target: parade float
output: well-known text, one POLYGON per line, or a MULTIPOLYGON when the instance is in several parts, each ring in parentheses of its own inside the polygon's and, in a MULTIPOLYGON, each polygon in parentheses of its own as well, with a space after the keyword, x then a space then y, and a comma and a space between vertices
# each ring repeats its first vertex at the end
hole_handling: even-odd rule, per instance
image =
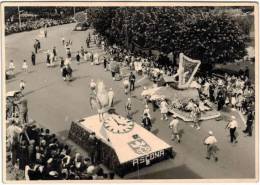
POLYGON ((162 81, 164 81, 160 83, 167 86, 153 87, 144 90, 141 95, 149 101, 155 102, 159 106, 161 101, 164 99, 166 100, 169 106, 169 112, 175 115, 185 121, 193 121, 190 112, 192 111, 185 108, 190 104, 188 103, 194 102, 205 109, 201 113, 200 120, 204 120, 213 119, 219 117, 220 113, 214 109, 211 103, 205 99, 202 100, 199 94, 198 89, 200 85, 194 81, 194 77, 198 70, 201 62, 198 60, 194 60, 186 56, 182 53, 180 53, 179 58, 179 66, 178 70, 176 74, 172 76, 162 75, 162 81))
POLYGON ((117 174, 122 177, 126 174, 140 169, 166 159, 173 158, 175 154, 171 146, 144 128, 139 124, 129 119, 116 114, 113 110, 111 112, 111 102, 104 85, 102 81, 97 84, 97 91, 91 95, 90 100, 91 107, 97 110, 98 114, 75 121, 72 122, 69 134, 70 139, 87 151, 90 150, 89 136, 94 133, 98 143, 95 149, 96 154, 95 159, 97 163, 101 163, 117 174))

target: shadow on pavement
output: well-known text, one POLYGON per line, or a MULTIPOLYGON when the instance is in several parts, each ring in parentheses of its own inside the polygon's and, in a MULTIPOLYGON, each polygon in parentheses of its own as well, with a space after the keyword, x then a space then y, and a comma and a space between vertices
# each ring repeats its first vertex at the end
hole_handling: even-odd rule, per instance
POLYGON ((129 179, 201 179, 201 177, 197 174, 191 170, 190 170, 188 166, 184 165, 182 165, 180 166, 171 168, 152 173, 141 175, 138 177, 134 177, 129 179))
POLYGON ((157 135, 159 133, 159 129, 158 128, 152 131, 151 132, 155 135, 157 135))

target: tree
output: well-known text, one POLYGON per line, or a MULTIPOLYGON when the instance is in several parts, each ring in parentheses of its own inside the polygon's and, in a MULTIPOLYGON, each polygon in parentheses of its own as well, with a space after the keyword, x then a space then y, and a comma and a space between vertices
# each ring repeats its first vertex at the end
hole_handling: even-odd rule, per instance
POLYGON ((237 59, 241 59, 246 53, 244 41, 245 41, 245 36, 237 20, 233 18, 230 14, 227 14, 209 7, 176 7, 172 8, 166 7, 137 7, 133 8, 104 8, 96 10, 92 20, 95 28, 98 32, 105 36, 111 41, 120 45, 124 45, 125 40, 136 44, 143 48, 156 49, 165 53, 173 52, 176 57, 182 52, 186 55, 197 60, 201 60, 202 64, 202 68, 205 66, 209 68, 216 63, 232 62, 237 59))

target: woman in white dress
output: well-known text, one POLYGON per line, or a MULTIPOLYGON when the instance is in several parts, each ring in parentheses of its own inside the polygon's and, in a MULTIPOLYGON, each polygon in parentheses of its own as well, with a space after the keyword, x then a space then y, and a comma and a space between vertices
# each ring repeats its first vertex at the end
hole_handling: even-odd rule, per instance
POLYGON ((22 69, 25 71, 23 72, 28 72, 28 66, 26 60, 24 60, 23 62, 22 69))
POLYGON ((123 81, 124 91, 125 94, 129 93, 128 92, 129 85, 129 81, 126 77, 123 81))
POLYGON ((88 59, 87 55, 88 53, 85 49, 84 54, 84 60, 87 61, 88 59))
POLYGON ((11 60, 9 64, 9 70, 11 75, 13 75, 14 74, 15 66, 13 62, 13 60, 11 60))
POLYGON ((168 104, 167 103, 163 98, 160 104, 161 114, 162 115, 161 120, 168 120, 167 114, 168 112, 168 104))

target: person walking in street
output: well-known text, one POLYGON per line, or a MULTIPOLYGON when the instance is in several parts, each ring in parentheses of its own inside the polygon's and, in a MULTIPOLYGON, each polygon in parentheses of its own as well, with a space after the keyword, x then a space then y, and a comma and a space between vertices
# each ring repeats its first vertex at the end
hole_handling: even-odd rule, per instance
POLYGON ((80 57, 81 59, 80 54, 78 50, 76 57, 76 59, 78 66, 80 63, 80 57))
POLYGON ((211 159, 211 155, 215 160, 217 162, 218 160, 218 156, 217 158, 216 153, 218 149, 217 144, 216 146, 217 140, 213 134, 213 133, 214 132, 210 131, 208 132, 209 136, 205 138, 204 143, 207 147, 207 154, 206 159, 210 160, 211 159))
POLYGON ((145 112, 144 117, 142 121, 142 124, 145 129, 149 131, 151 131, 152 126, 151 121, 150 117, 149 119, 147 112, 146 114, 145 112))
POLYGON ((23 62, 22 69, 25 71, 23 72, 28 72, 28 68, 27 61, 25 59, 23 62))
POLYGON ((127 95, 129 86, 129 82, 127 78, 126 77, 123 81, 124 91, 125 95, 127 95))
POLYGON ((20 90, 21 92, 22 93, 25 87, 25 82, 22 80, 21 79, 19 86, 20 86, 20 90))
POLYGON ((33 46, 35 50, 36 55, 38 51, 38 44, 37 40, 36 40, 33 46))
POLYGON ((90 42, 91 42, 89 37, 88 39, 87 37, 86 42, 87 48, 90 48, 90 42))
POLYGON ((32 50, 31 61, 33 66, 37 65, 36 64, 36 56, 34 52, 32 50))
POLYGON ((14 75, 15 66, 13 60, 11 60, 9 64, 9 70, 11 75, 14 75))
POLYGON ((57 51, 55 45, 53 48, 53 54, 56 61, 57 54, 57 51))
POLYGON ((239 142, 237 140, 236 134, 235 136, 236 129, 238 126, 238 124, 236 120, 235 116, 231 116, 231 121, 228 123, 226 128, 228 128, 230 132, 230 141, 231 143, 235 142, 235 143, 239 142))
POLYGON ((41 48, 41 44, 39 40, 37 38, 36 40, 36 44, 39 51, 41 48))
POLYGON ((108 62, 105 56, 103 62, 103 63, 105 71, 107 70, 107 62, 108 62))
POLYGON ((180 143, 179 128, 178 130, 179 121, 175 115, 172 116, 173 118, 174 119, 170 122, 169 127, 172 131, 172 140, 174 141, 176 137, 179 144, 180 143))
POLYGON ((196 105, 198 104, 194 104, 194 108, 193 106, 191 113, 191 116, 193 123, 192 127, 198 130, 200 130, 200 126, 199 123, 201 115, 201 112, 198 106, 196 105))
POLYGON ((143 116, 146 114, 147 114, 147 116, 151 119, 149 106, 146 104, 144 109, 143 116))
POLYGON ((131 72, 129 78, 130 88, 130 92, 135 90, 135 82, 136 78, 134 74, 132 73, 134 72, 131 72))
POLYGON ((161 101, 160 105, 161 115, 162 115, 161 120, 168 120, 167 114, 168 112, 168 105, 164 98, 162 98, 161 101))
POLYGON ((250 111, 247 116, 247 118, 246 125, 247 125, 245 130, 243 130, 243 132, 249 134, 246 136, 250 136, 251 138, 252 134, 252 128, 254 120, 254 116, 252 111, 250 111))
POLYGON ((132 107, 131 98, 128 98, 126 103, 125 108, 127 114, 127 118, 130 119, 131 119, 131 111, 132 107))
POLYGON ((109 103, 109 107, 113 107, 114 101, 114 93, 111 87, 108 92, 109 103))
POLYGON ((46 55, 46 63, 47 67, 50 66, 51 61, 50 56, 49 50, 46 55))
POLYGON ((64 58, 62 57, 60 57, 60 66, 61 72, 65 64, 64 58))

